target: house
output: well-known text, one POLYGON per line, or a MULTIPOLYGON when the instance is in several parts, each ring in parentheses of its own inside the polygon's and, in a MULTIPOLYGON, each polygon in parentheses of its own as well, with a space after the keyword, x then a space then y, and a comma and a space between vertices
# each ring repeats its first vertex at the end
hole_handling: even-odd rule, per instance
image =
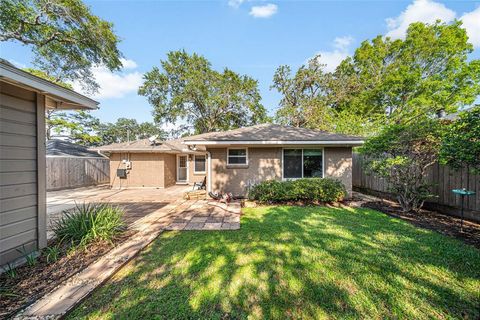
POLYGON ((96 158, 103 159, 106 158, 97 152, 88 149, 88 148, 81 145, 75 144, 68 141, 57 139, 51 139, 46 141, 46 157, 65 157, 88 158, 96 158))
POLYGON ((45 109, 97 109, 98 102, 75 92, 21 70, 0 58, 0 266, 13 261, 24 254, 38 250, 46 246, 46 162, 45 139, 45 109))
POLYGON ((330 177, 339 179, 350 193, 352 189, 352 147, 363 145, 363 139, 359 137, 330 133, 322 131, 271 124, 263 124, 222 132, 215 132, 186 137, 169 141, 151 141, 147 139, 126 143, 114 144, 97 148, 101 152, 108 152, 111 160, 111 187, 157 187, 162 188, 180 183, 191 184, 207 178, 207 190, 215 192, 231 192, 237 196, 244 196, 248 186, 269 179, 290 179, 314 177, 330 177))

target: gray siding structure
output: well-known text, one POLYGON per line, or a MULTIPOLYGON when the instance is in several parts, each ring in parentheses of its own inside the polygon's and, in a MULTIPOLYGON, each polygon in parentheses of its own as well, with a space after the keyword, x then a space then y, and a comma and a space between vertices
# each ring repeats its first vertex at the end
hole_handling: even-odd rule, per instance
POLYGON ((45 107, 41 100, 42 96, 30 91, 2 82, 0 88, 0 224, 0 266, 20 256, 18 250, 30 252, 46 245, 46 239, 39 230, 45 223, 45 200, 39 198, 39 194, 43 191, 39 182, 45 180, 38 174, 45 174, 45 155, 39 154, 45 147, 37 144, 37 131, 44 126, 43 117, 37 117, 37 113, 43 113, 45 107))
POLYGON ((7 264, 23 256, 47 246, 46 231, 46 162, 45 139, 45 108, 70 109, 95 109, 98 103, 77 93, 32 75, 19 69, 0 59, 0 266, 7 264))

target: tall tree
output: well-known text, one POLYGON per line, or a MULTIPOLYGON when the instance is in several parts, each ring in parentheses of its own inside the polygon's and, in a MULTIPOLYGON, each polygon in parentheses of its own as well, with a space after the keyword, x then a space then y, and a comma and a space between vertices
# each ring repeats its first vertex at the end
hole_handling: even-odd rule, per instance
POLYGON ((344 74, 353 82, 358 84, 338 107, 349 106, 360 112, 366 112, 380 115, 384 115, 387 123, 398 123, 411 121, 419 116, 434 115, 441 111, 454 112, 459 108, 473 103, 476 98, 480 93, 480 60, 469 60, 468 56, 473 50, 473 46, 468 42, 468 38, 459 21, 449 24, 442 23, 438 21, 431 25, 420 23, 414 23, 409 26, 405 39, 393 40, 379 36, 371 41, 365 41, 355 52, 354 56, 345 60, 337 71, 344 74))
POLYGON ((431 25, 420 23, 411 24, 404 39, 393 40, 380 36, 370 41, 364 41, 352 57, 346 58, 332 73, 325 72, 320 63, 322 57, 316 57, 308 64, 302 67, 292 76, 288 67, 280 66, 275 74, 273 87, 283 95, 277 115, 278 121, 290 124, 347 133, 371 134, 387 123, 405 123, 422 116, 432 116, 440 111, 453 112, 460 107, 471 104, 480 93, 480 60, 467 59, 473 48, 459 21, 449 24, 438 22, 431 25))
POLYGON ((154 118, 157 123, 174 123, 180 119, 184 120, 193 127, 195 133, 201 133, 229 129, 264 122, 267 118, 265 109, 261 104, 257 81, 245 75, 240 75, 226 68, 221 72, 213 70, 209 61, 203 57, 194 53, 190 55, 184 51, 172 51, 167 54, 167 59, 160 62, 161 68, 155 67, 144 75, 144 83, 139 89, 139 94, 147 97, 149 102, 154 108, 154 118))
POLYGON ((91 13, 89 8, 80 0, 0 0, 0 41, 17 41, 26 45, 32 46, 35 57, 34 65, 58 81, 79 80, 86 90, 93 91, 99 89, 92 75, 91 68, 96 65, 102 65, 113 71, 121 68, 121 54, 118 48, 119 38, 114 32, 112 23, 105 21, 91 13))
POLYGON ((156 136, 160 139, 166 138, 166 133, 156 124, 149 122, 138 123, 135 119, 120 118, 114 123, 105 123, 101 124, 98 130, 99 140, 100 140, 97 144, 101 145, 124 142, 148 138, 152 136, 156 136))
POLYGON ((99 119, 90 114, 88 111, 62 112, 53 112, 47 113, 46 122, 46 135, 47 139, 51 139, 57 137, 65 138, 74 143, 86 146, 90 146, 98 144, 101 140, 97 133, 100 126, 100 122, 99 119))
POLYGON ((480 173, 480 105, 479 105, 466 111, 461 112, 458 119, 456 120, 450 125, 444 138, 440 150, 440 162, 456 169, 460 169, 463 167, 467 167, 474 172, 480 173))

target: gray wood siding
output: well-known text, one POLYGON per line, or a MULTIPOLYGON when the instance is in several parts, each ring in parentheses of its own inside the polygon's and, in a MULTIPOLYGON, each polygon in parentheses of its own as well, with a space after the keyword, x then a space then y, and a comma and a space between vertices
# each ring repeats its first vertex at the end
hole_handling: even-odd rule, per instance
POLYGON ((37 225, 38 200, 37 169, 37 102, 36 94, 30 91, 4 83, 0 81, 0 266, 20 256, 17 249, 31 251, 36 249, 38 236, 37 225))

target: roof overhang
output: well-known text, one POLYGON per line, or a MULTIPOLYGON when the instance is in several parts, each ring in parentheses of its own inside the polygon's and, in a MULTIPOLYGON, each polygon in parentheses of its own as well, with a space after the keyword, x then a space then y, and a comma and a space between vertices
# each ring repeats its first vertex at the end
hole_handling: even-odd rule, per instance
POLYGON ((229 140, 220 141, 190 140, 186 140, 182 143, 189 145, 221 146, 242 145, 253 146, 257 145, 259 146, 272 145, 276 146, 285 145, 306 145, 329 146, 359 146, 363 145, 364 141, 362 140, 348 140, 340 141, 342 140, 324 141, 326 140, 308 141, 290 140, 284 141, 280 140, 252 141, 247 141, 229 140))
POLYGON ((98 149, 92 148, 88 150, 90 150, 102 153, 156 153, 177 154, 203 154, 206 152, 204 151, 198 150, 200 151, 194 151, 186 148, 181 150, 163 150, 141 149, 127 149, 129 150, 123 149, 98 149))
POLYGON ((17 68, 2 61, 0 61, 0 80, 30 90, 46 95, 46 104, 48 108, 55 109, 97 109, 99 103, 96 101, 74 91, 63 87, 39 77, 33 75, 27 72, 17 68))

